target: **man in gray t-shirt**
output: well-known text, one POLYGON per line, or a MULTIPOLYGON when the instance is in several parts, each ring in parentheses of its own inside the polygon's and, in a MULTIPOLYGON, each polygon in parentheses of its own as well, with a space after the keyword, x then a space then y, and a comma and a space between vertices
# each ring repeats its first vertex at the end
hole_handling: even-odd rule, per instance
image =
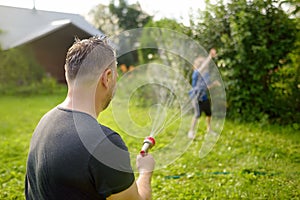
POLYGON ((26 199, 50 200, 71 199, 140 199, 151 199, 151 179, 154 168, 155 162, 151 155, 137 155, 137 168, 140 174, 136 181, 130 164, 130 160, 126 145, 118 134, 105 126, 100 125, 97 121, 99 114, 107 108, 114 94, 116 86, 117 74, 115 53, 105 38, 94 37, 86 40, 78 40, 69 48, 66 58, 65 68, 68 87, 67 97, 61 104, 45 114, 37 126, 32 137, 27 163, 25 190, 26 199))
POLYGON ((106 127, 101 125, 91 116, 85 113, 65 109, 56 107, 44 116, 36 128, 32 140, 27 165, 28 170, 26 178, 26 195, 27 199, 76 199, 81 200, 104 199, 114 193, 117 193, 130 187, 134 181, 134 175, 131 168, 129 154, 126 147, 121 138, 117 133, 106 127), (104 157, 115 153, 118 157, 104 157), (106 161, 108 158, 115 161, 113 164, 106 161), (82 125, 86 128, 84 131, 77 127, 82 125))

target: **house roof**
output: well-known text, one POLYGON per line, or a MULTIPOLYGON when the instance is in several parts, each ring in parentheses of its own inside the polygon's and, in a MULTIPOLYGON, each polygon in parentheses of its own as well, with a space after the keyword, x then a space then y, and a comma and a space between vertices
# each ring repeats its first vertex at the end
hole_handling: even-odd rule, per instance
POLYGON ((104 34, 101 32, 86 21, 81 15, 75 14, 39 10, 13 7, 5 6, 0 6, 0 45, 2 49, 7 49, 19 46, 30 42, 40 38, 60 29, 61 29, 70 24, 78 28, 91 35, 100 35, 104 34))

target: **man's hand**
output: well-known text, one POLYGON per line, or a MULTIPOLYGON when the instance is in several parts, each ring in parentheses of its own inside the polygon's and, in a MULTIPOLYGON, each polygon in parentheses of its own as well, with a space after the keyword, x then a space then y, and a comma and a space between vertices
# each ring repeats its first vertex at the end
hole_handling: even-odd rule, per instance
POLYGON ((138 173, 151 172, 154 170, 155 165, 155 161, 153 157, 151 156, 153 155, 148 154, 144 156, 143 156, 139 154, 137 157, 136 163, 138 171, 140 172, 138 173))

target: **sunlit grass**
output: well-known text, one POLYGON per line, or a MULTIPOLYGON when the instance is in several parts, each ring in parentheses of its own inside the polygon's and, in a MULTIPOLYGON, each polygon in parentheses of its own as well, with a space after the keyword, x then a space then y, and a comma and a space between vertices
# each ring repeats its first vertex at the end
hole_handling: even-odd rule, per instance
MULTIPOLYGON (((204 158, 199 158, 199 151, 203 143, 204 135, 204 120, 202 116, 199 131, 196 138, 181 156, 165 167, 155 171, 153 178, 153 199, 253 199, 299 199, 300 193, 300 132, 287 127, 263 125, 258 123, 246 124, 236 123, 226 120, 224 129, 212 151, 204 158)), ((0 199, 24 199, 24 179, 27 154, 32 133, 41 116, 64 99, 64 93, 48 96, 14 97, 0 97, 0 199)), ((137 153, 141 148, 143 137, 129 136, 116 124, 110 107, 98 118, 102 123, 119 132, 129 148, 130 152, 137 153)), ((166 147, 178 129, 180 124, 176 123, 156 137, 157 145, 153 148, 153 152, 166 147)), ((141 117, 148 114, 140 106, 132 109, 130 114, 139 113, 141 117)), ((190 120, 180 119, 183 125, 189 126, 190 120)), ((146 124, 149 119, 136 117, 135 120, 141 119, 141 123, 146 124)), ((182 140, 185 139, 186 134, 182 132, 182 140)), ((144 132, 141 136, 148 135, 144 132)))

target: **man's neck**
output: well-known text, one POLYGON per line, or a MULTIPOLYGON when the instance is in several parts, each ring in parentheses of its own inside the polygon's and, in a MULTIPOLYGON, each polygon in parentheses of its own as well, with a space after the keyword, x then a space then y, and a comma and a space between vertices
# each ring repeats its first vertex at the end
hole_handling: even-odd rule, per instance
POLYGON ((66 99, 59 105, 63 108, 66 108, 72 110, 74 110, 86 113, 97 119, 97 118, 99 114, 96 110, 95 107, 95 102, 94 95, 86 91, 85 92, 75 91, 68 91, 68 93, 66 99))

